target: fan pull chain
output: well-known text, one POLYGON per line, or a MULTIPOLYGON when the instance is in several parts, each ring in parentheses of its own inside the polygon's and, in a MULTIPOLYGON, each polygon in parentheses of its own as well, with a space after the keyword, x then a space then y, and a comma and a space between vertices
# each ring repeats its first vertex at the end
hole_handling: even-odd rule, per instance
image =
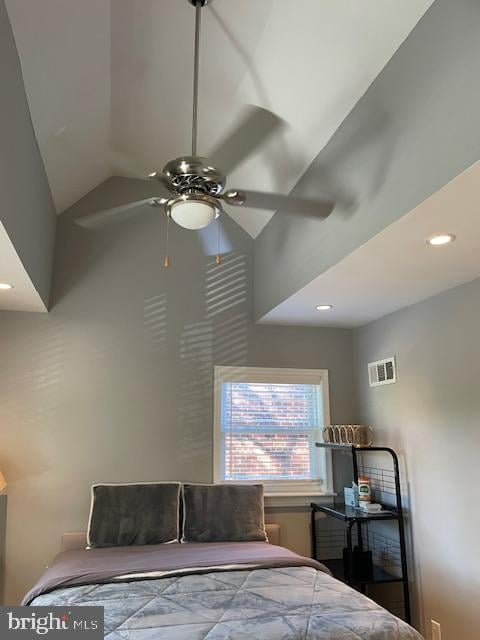
POLYGON ((218 218, 217 221, 217 254, 215 260, 215 261, 217 265, 221 264, 221 260, 222 260, 220 249, 221 241, 221 233, 220 218, 218 218))
POLYGON ((168 268, 170 266, 169 251, 169 233, 170 215, 167 215, 166 229, 165 248, 165 254, 163 264, 164 268, 168 268))

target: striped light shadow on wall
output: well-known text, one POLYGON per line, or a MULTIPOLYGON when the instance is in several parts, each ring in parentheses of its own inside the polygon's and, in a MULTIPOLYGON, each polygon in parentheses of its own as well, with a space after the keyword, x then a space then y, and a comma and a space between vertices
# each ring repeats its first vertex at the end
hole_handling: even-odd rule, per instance
POLYGON ((213 334, 211 322, 205 321, 185 326, 180 339, 180 377, 181 381, 180 390, 178 425, 179 451, 178 459, 181 463, 190 462, 211 455, 211 420, 212 410, 211 406, 212 388, 212 370, 213 366, 212 353, 213 334))
POLYGON ((246 303, 248 294, 247 289, 248 282, 247 282, 246 259, 245 255, 234 252, 224 257, 220 266, 213 261, 207 264, 206 279, 206 312, 207 318, 212 318, 228 310, 246 303))
POLYGON ((247 312, 244 311, 226 319, 217 318, 214 325, 214 333, 213 358, 214 364, 220 364, 233 366, 236 365, 240 366, 246 364, 247 360, 247 333, 248 329, 247 325, 248 317, 247 312))
POLYGON ((167 322, 167 295, 163 293, 144 300, 143 321, 145 346, 148 353, 157 353, 166 347, 167 322))
POLYGON ((207 264, 206 273, 206 309, 207 317, 212 318, 214 330, 214 342, 213 363, 227 365, 242 365, 246 363, 247 357, 248 309, 248 290, 247 255, 233 251, 225 257, 220 265, 211 262, 207 264))
POLYGON ((243 254, 234 252, 224 257, 220 266, 213 260, 208 260, 205 269, 205 320, 185 325, 180 340, 181 382, 178 432, 180 441, 179 450, 179 459, 183 462, 190 462, 199 458, 211 457, 212 448, 213 394, 213 368, 215 364, 245 364, 247 356, 248 298, 247 257, 243 254))
MULTIPOLYGON (((21 331, 21 339, 13 341, 11 345, 2 345, 2 359, 0 377, 0 424, 8 424, 10 433, 14 430, 22 436, 21 444, 25 455, 20 456, 19 460, 32 459, 32 455, 26 453, 31 448, 35 447, 34 465, 38 464, 38 469, 26 468, 25 473, 40 471, 43 467, 56 462, 57 439, 62 427, 58 418, 59 405, 63 396, 61 389, 64 365, 64 324, 49 317, 33 331, 21 331)), ((3 440, 2 444, 8 449, 8 443, 3 440)), ((23 475, 23 471, 19 469, 19 475, 23 475)))

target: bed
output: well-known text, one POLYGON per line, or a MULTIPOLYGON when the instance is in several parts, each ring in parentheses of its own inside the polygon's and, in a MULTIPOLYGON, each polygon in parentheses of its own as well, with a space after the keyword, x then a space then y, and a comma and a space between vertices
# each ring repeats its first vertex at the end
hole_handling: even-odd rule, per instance
POLYGON ((85 534, 67 534, 63 540, 64 551, 56 558, 37 583, 25 596, 23 604, 38 606, 103 606, 105 611, 105 639, 110 640, 253 640, 359 640, 420 640, 421 636, 412 628, 367 598, 332 577, 326 568, 312 559, 302 557, 273 542, 278 542, 278 527, 266 527, 270 542, 177 543, 145 546, 85 549, 85 534))

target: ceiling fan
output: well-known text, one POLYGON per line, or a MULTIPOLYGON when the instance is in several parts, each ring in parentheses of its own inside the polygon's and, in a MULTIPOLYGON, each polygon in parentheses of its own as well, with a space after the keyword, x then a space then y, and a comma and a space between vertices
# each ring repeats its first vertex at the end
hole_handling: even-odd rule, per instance
POLYGON ((242 162, 256 147, 284 125, 283 120, 269 111, 258 107, 251 107, 247 116, 212 155, 210 159, 197 155, 197 135, 201 10, 210 0, 188 0, 195 8, 195 25, 192 129, 191 155, 179 157, 167 163, 162 171, 153 171, 143 178, 159 182, 160 192, 158 196, 88 215, 77 220, 78 225, 87 228, 101 227, 108 222, 133 214, 134 210, 146 204, 162 208, 166 215, 183 228, 196 230, 205 228, 224 212, 223 204, 299 214, 324 218, 330 214, 334 207, 334 203, 248 190, 226 189, 226 173, 242 162), (223 165, 223 170, 218 167, 223 165))

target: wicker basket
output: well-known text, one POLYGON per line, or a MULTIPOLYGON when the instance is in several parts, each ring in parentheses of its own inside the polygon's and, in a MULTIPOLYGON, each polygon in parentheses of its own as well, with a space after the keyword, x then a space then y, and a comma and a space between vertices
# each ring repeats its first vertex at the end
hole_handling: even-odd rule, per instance
POLYGON ((373 431, 370 426, 360 425, 330 425, 323 428, 323 439, 325 443, 351 445, 358 447, 370 447, 373 443, 373 431))

